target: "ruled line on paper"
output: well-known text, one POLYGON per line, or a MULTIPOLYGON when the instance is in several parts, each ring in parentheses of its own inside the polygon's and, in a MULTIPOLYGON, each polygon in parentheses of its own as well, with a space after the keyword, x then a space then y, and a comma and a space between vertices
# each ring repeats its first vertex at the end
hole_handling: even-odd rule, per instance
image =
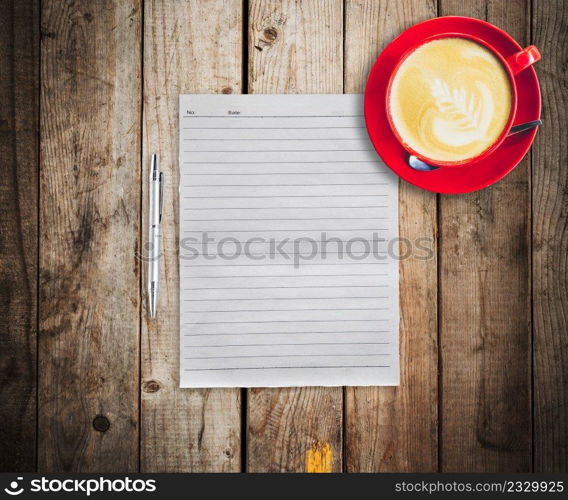
POLYGON ((341 322, 366 322, 385 321, 389 321, 386 319, 344 319, 336 320, 289 320, 267 321, 237 321, 229 322, 231 321, 208 322, 186 322, 182 324, 185 325, 208 324, 221 324, 260 323, 310 323, 314 322, 318 323, 341 322))
MULTIPOLYGON (((274 258, 278 256, 287 258, 289 257, 300 256, 312 258, 319 257, 323 260, 327 260, 327 256, 337 256, 340 260, 345 253, 344 251, 331 251, 325 250, 320 253, 287 251, 285 253, 279 252, 246 252, 247 257, 267 257, 274 258)), ((195 262, 199 257, 210 259, 217 257, 226 257, 226 253, 212 253, 204 251, 191 259, 195 262)), ((341 261, 339 262, 330 262, 314 263, 304 262, 304 265, 346 265, 341 261)), ((350 250, 353 256, 360 254, 362 260, 367 257, 364 250, 350 250)), ((375 264, 389 264, 378 262, 364 263, 368 265, 375 264)), ((194 245, 206 245, 205 243, 195 242, 194 245)), ((254 244, 263 245, 269 242, 263 242, 254 244)), ((285 246, 294 242, 283 242, 285 246)), ((365 239, 365 242, 370 243, 371 241, 365 239)), ((240 264, 227 264, 239 266, 240 264)), ((380 240, 374 240, 379 244, 380 240)), ((230 243, 238 243, 236 240, 230 243)), ((285 265, 285 263, 281 263, 277 265, 285 265)), ((256 261, 265 259, 254 259, 256 261)), ((187 264, 186 267, 192 266, 187 264)))
POLYGON ((241 127, 238 129, 233 128, 235 127, 182 127, 182 130, 288 130, 309 129, 363 129, 367 127, 363 126, 333 126, 299 127, 241 127))
POLYGON ((360 114, 356 115, 289 115, 280 114, 276 115, 183 115, 183 118, 251 118, 256 118, 261 119, 272 118, 276 118, 280 119, 285 118, 296 118, 294 119, 303 118, 347 118, 351 117, 360 118, 364 115, 360 114))
POLYGON ((346 286, 338 285, 313 285, 311 286, 307 285, 302 287, 292 286, 275 286, 253 287, 194 287, 184 288, 183 290, 187 291, 204 290, 218 290, 241 289, 249 290, 254 289, 287 289, 322 288, 338 288, 342 289, 347 288, 381 288, 390 286, 388 285, 344 285, 346 286))
POLYGON ((280 355, 259 355, 237 356, 216 356, 196 357, 198 356, 183 357, 187 360, 198 360, 221 359, 244 359, 281 358, 313 357, 315 358, 322 357, 365 357, 388 356, 391 354, 387 353, 378 353, 356 354, 329 354, 302 354, 280 355))
POLYGON ((185 302, 192 302, 223 301, 231 300, 244 301, 269 300, 296 300, 315 299, 320 300, 343 299, 375 299, 388 298, 388 296, 341 296, 337 297, 265 297, 259 298, 217 299, 184 299, 185 302))
MULTIPOLYGON (((271 229, 273 228, 265 229, 243 230, 238 230, 227 228, 228 229, 214 230, 208 230, 207 233, 250 233, 273 232, 313 232, 332 231, 343 232, 366 231, 384 231, 389 230, 386 228, 359 228, 347 229, 343 228, 337 229, 308 228, 300 229, 271 229)), ((185 233, 203 233, 203 230, 186 230, 185 233)))
MULTIPOLYGON (((352 198, 356 199, 363 198, 372 198, 391 197, 388 195, 374 195, 371 193, 366 193, 362 193, 346 195, 336 194, 330 194, 320 195, 316 194, 310 195, 283 195, 279 194, 263 195, 251 195, 247 194, 235 195, 228 195, 220 194, 214 195, 210 193, 209 196, 200 195, 198 196, 183 196, 184 199, 190 199, 194 198, 201 199, 237 199, 241 200, 246 199, 262 199, 270 201, 270 200, 281 199, 307 198, 311 199, 326 198, 352 198)), ((189 185, 190 189, 195 186, 189 185)))
MULTIPOLYGON (((207 267, 211 268, 230 267, 256 267, 287 266, 289 267, 294 265, 294 262, 289 262, 285 263, 269 263, 247 264, 188 264, 183 267, 192 268, 207 267)), ((344 262, 336 263, 315 263, 305 262, 301 265, 306 266, 329 266, 338 265, 345 266, 344 262)), ((389 263, 365 262, 353 262, 348 265, 374 265, 387 264, 389 263)))
POLYGON ((322 220, 388 220, 388 217, 327 217, 323 218, 319 217, 297 218, 253 218, 247 217, 249 218, 243 218, 203 219, 183 219, 187 222, 197 222, 204 221, 213 222, 236 221, 292 221, 307 220, 309 221, 322 220))
POLYGON ((285 150, 268 150, 257 149, 253 150, 188 150, 183 152, 188 153, 217 153, 215 154, 224 153, 271 153, 275 152, 282 153, 297 153, 316 152, 320 153, 331 152, 360 152, 375 151, 372 149, 322 149, 324 150, 316 149, 285 150))
POLYGON ((266 309, 244 309, 240 308, 235 310, 236 309, 224 310, 199 310, 187 311, 191 314, 195 314, 204 312, 213 313, 236 312, 284 312, 307 311, 364 311, 368 310, 371 311, 375 311, 388 310, 388 308, 376 308, 310 308, 266 309))
POLYGON ((385 208, 389 207, 386 205, 368 205, 366 206, 341 206, 337 207, 333 206, 299 206, 287 207, 283 206, 275 207, 263 207, 259 206, 253 207, 184 207, 184 211, 205 210, 211 211, 212 210, 291 210, 304 209, 308 210, 315 209, 319 210, 332 208, 337 209, 352 209, 385 208))
POLYGON ((223 371, 246 370, 258 370, 279 369, 277 370, 286 369, 326 369, 349 368, 390 368, 390 365, 347 365, 341 364, 343 365, 315 366, 272 366, 250 367, 234 367, 212 368, 185 368, 184 371, 223 371))
MULTIPOLYGON (((312 239, 308 241, 311 243, 346 243, 350 241, 348 240, 334 236, 334 237, 324 240, 320 240, 312 239)), ((289 238, 284 240, 272 240, 254 242, 257 244, 276 243, 294 243, 294 241, 289 238)), ((370 240, 366 239, 361 239, 357 241, 361 242, 374 243, 379 243, 385 241, 384 239, 377 239, 375 238, 370 240)), ((236 240, 231 240, 232 243, 238 243, 242 245, 246 243, 251 240, 238 240, 234 239, 236 240)), ((195 245, 205 244, 205 242, 199 241, 191 241, 195 245)), ((210 239, 207 244, 211 243, 210 239)), ((328 228, 326 231, 330 231, 328 228)))
POLYGON ((183 336, 186 337, 213 336, 239 336, 262 335, 298 335, 321 334, 338 334, 345 335, 349 333, 353 335, 361 333, 370 333, 374 334, 383 333, 389 333, 389 330, 369 330, 359 331, 355 330, 350 332, 340 331, 318 331, 300 332, 302 331, 284 332, 280 331, 274 332, 254 332, 220 333, 183 334, 183 336))
MULTIPOLYGON (((194 276, 194 279, 201 279, 208 278, 206 279, 223 278, 276 278, 291 277, 295 278, 300 277, 304 278, 305 277, 352 277, 359 276, 357 277, 366 276, 387 276, 387 273, 379 274, 374 274, 360 273, 358 274, 326 274, 292 275, 223 275, 201 276, 194 276)), ((184 277, 188 278, 191 276, 186 276, 184 277)))
POLYGON ((315 164, 349 163, 363 163, 380 164, 380 162, 374 161, 348 161, 342 160, 344 161, 274 161, 266 162, 268 161, 256 162, 252 161, 242 162, 236 162, 232 161, 228 162, 206 161, 193 161, 195 162, 187 161, 181 163, 185 165, 190 164, 197 164, 201 165, 208 164, 224 164, 222 165, 244 164, 248 165, 253 164, 315 164))
POLYGON ((339 137, 331 138, 186 138, 182 141, 213 141, 217 142, 236 141, 304 141, 327 141, 346 140, 353 141, 358 139, 365 140, 368 138, 362 136, 358 138, 349 137, 343 138, 339 137))
POLYGON ((197 258, 186 260, 180 248, 180 321, 183 352, 180 359, 181 386, 200 387, 307 385, 392 385, 398 382, 398 263, 388 256, 365 255, 365 246, 398 237, 398 186, 382 162, 375 156, 363 124, 359 95, 301 96, 234 95, 226 96, 180 96, 180 179, 180 241, 187 235, 199 249, 197 258), (241 251, 229 259, 217 244, 229 238, 234 245, 255 245, 255 251, 241 251), (303 240, 323 247, 327 242, 333 249, 311 252, 309 247, 295 246, 303 240), (297 268, 289 259, 304 259, 297 268), (261 245, 279 244, 278 251, 261 245), (209 243, 216 247, 212 253, 207 250, 209 243), (344 250, 351 245, 348 257, 344 250))
MULTIPOLYGON (((323 343, 286 343, 272 344, 272 346, 296 346, 300 345, 304 346, 311 345, 319 345, 317 346, 326 345, 388 345, 388 342, 354 342, 327 342, 323 343)), ((209 347, 231 347, 264 346, 267 344, 222 344, 218 345, 183 346, 186 347, 196 347, 200 348, 209 347)))
MULTIPOLYGON (((305 172, 301 173, 293 172, 264 173, 260 172, 256 172, 252 173, 183 173, 182 176, 224 176, 222 177, 231 176, 264 176, 264 175, 273 177, 279 175, 316 175, 320 173, 316 172, 305 172)), ((323 172, 323 174, 328 175, 372 175, 374 176, 382 174, 389 174, 386 172, 351 172, 353 173, 345 172, 323 172)), ((195 187, 197 185, 191 185, 195 187)))

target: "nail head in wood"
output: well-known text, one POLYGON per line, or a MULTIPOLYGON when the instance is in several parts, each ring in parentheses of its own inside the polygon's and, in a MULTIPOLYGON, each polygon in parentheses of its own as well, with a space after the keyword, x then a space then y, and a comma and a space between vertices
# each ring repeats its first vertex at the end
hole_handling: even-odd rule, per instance
POLYGON ((110 422, 107 417, 106 417, 102 415, 97 415, 93 420, 93 428, 99 432, 106 432, 110 427, 110 422))

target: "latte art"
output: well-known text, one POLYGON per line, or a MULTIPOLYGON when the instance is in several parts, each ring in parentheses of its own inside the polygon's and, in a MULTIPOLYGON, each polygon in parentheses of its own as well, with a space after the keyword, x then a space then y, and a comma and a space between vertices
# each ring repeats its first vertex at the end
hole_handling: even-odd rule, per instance
POLYGON ((460 38, 446 38, 425 43, 408 56, 400 66, 392 82, 389 104, 391 117, 396 131, 409 148, 423 156, 435 161, 448 162, 463 161, 481 154, 497 141, 508 121, 511 110, 512 93, 508 75, 498 58, 483 46, 469 40, 460 38))
POLYGON ((432 132, 436 140, 454 147, 461 147, 475 141, 485 141, 489 139, 489 127, 494 108, 493 98, 489 88, 482 82, 476 82, 478 93, 470 93, 464 88, 450 89, 446 83, 439 79, 435 79, 431 87, 431 91, 439 116, 435 116, 432 120, 432 132))

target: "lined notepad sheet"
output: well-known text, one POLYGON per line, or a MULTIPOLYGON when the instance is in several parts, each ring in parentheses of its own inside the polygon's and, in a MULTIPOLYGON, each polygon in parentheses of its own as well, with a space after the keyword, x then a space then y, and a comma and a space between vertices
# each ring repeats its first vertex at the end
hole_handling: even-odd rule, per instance
POLYGON ((398 180, 379 159, 367 137, 362 114, 362 95, 181 95, 180 100, 180 338, 181 342, 180 381, 181 387, 255 387, 280 386, 397 385, 399 380, 398 337, 399 313, 398 276, 398 180))

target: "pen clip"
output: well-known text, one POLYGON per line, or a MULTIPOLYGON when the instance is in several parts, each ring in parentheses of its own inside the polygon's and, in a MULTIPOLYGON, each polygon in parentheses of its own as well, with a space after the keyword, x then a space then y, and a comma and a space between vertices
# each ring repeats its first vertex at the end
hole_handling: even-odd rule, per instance
POLYGON ((163 211, 163 201, 164 195, 163 197, 164 189, 164 177, 163 172, 160 172, 159 177, 160 190, 159 191, 159 223, 161 223, 163 211))

